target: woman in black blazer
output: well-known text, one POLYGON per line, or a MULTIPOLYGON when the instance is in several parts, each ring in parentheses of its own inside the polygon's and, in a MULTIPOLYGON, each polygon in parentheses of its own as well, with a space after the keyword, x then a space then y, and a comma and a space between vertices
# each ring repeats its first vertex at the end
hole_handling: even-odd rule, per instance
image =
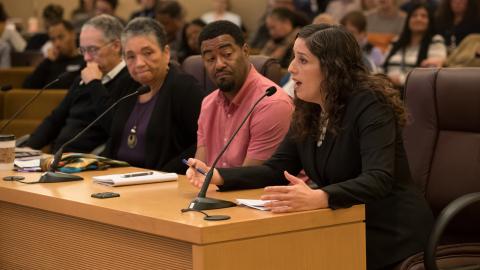
MULTIPOLYGON (((309 210, 329 207, 333 209, 349 207, 355 204, 366 204, 367 269, 390 269, 405 258, 422 250, 433 221, 432 215, 424 199, 412 182, 401 136, 401 128, 405 121, 405 114, 399 95, 385 78, 369 75, 362 61, 362 53, 353 36, 341 27, 326 25, 308 25, 301 30, 294 46, 294 58, 288 68, 295 82, 296 108, 289 133, 272 157, 261 166, 215 170, 212 182, 222 190, 266 187, 262 200, 275 200, 265 205, 274 213, 309 210), (312 189, 296 176, 302 169, 319 188, 312 189)), ((193 167, 209 170, 202 161, 191 159, 187 175, 194 186, 201 186, 204 178, 193 167)))
MULTIPOLYGON (((170 53, 164 29, 157 21, 149 18, 136 18, 127 25, 122 34, 122 42, 124 58, 129 72, 133 79, 139 83, 150 87, 150 92, 141 95, 136 98, 130 98, 121 103, 112 115, 108 119, 112 122, 105 125, 110 125, 110 136, 103 154, 109 157, 125 161, 134 166, 172 172, 183 173, 185 169, 181 159, 195 154, 197 122, 204 93, 194 78, 182 72, 174 65, 169 64, 170 53)), ((114 100, 136 90, 126 86, 123 93, 116 93, 117 97, 109 99, 114 100)))

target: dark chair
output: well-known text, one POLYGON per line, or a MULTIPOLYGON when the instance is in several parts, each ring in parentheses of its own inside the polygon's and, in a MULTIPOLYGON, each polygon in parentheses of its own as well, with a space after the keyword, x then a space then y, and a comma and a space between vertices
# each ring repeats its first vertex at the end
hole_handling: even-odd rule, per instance
MULTIPOLYGON (((449 226, 445 227, 451 217, 451 208, 441 215, 442 210, 454 200, 466 194, 480 191, 480 69, 474 68, 460 68, 456 69, 414 69, 407 79, 405 90, 405 100, 410 119, 404 130, 404 142, 413 179, 423 193, 437 219, 435 231, 431 236, 429 247, 426 254, 430 260, 436 252, 436 263, 443 269, 474 269, 475 265, 480 265, 480 203, 474 203, 456 215, 449 226), (436 248, 438 240, 441 236, 441 244, 436 248)), ((416 254, 400 264, 394 269, 409 270, 436 269, 434 268, 425 268, 423 254, 416 254)), ((430 266, 435 265, 431 261, 430 266)))
MULTIPOLYGON (((195 55, 187 58, 183 61, 182 66, 183 71, 195 77, 202 87, 208 93, 212 92, 213 90, 217 88, 214 82, 211 81, 204 67, 202 59, 200 55, 195 55)), ((260 55, 251 55, 250 60, 258 72, 271 80, 279 85, 279 83, 282 77, 282 70, 278 60, 266 56, 260 55)))

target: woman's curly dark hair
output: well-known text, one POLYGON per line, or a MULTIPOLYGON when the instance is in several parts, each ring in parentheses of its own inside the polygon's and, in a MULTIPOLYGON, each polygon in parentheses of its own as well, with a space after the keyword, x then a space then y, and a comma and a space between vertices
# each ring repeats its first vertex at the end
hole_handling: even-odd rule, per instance
POLYGON ((319 59, 323 80, 321 84, 322 90, 317 90, 324 93, 324 109, 317 104, 304 101, 296 97, 294 101, 296 106, 292 121, 292 130, 295 138, 302 140, 310 136, 319 137, 320 126, 324 120, 319 118, 323 110, 328 118, 328 130, 336 135, 340 131, 342 119, 348 98, 354 93, 365 91, 371 91, 377 94, 380 100, 391 107, 395 113, 398 124, 403 127, 406 119, 405 110, 399 93, 385 76, 370 74, 364 64, 362 52, 353 35, 340 26, 320 24, 304 26, 299 33, 297 38, 304 40, 309 51, 319 59))

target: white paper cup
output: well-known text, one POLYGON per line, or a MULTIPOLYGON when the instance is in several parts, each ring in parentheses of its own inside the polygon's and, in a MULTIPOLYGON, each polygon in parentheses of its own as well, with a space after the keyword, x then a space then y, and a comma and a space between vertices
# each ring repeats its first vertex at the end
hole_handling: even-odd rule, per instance
POLYGON ((14 168, 15 150, 15 136, 13 135, 0 135, 0 170, 13 170, 14 168))

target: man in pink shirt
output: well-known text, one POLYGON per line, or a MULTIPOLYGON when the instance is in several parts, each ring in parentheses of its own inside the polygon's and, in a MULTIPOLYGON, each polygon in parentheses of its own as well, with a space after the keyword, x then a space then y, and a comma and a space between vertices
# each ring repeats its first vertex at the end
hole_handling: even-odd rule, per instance
POLYGON ((259 165, 269 158, 283 139, 289 128, 293 105, 289 96, 276 84, 257 72, 249 60, 249 50, 239 26, 227 21, 218 21, 207 25, 199 36, 199 42, 205 67, 210 77, 219 87, 203 100, 198 122, 196 158, 205 161, 208 165, 212 165, 213 161, 256 101, 264 94, 266 89, 272 86, 277 87, 277 91, 273 96, 264 98, 256 107, 225 153, 219 161, 216 167, 233 167, 259 165))

